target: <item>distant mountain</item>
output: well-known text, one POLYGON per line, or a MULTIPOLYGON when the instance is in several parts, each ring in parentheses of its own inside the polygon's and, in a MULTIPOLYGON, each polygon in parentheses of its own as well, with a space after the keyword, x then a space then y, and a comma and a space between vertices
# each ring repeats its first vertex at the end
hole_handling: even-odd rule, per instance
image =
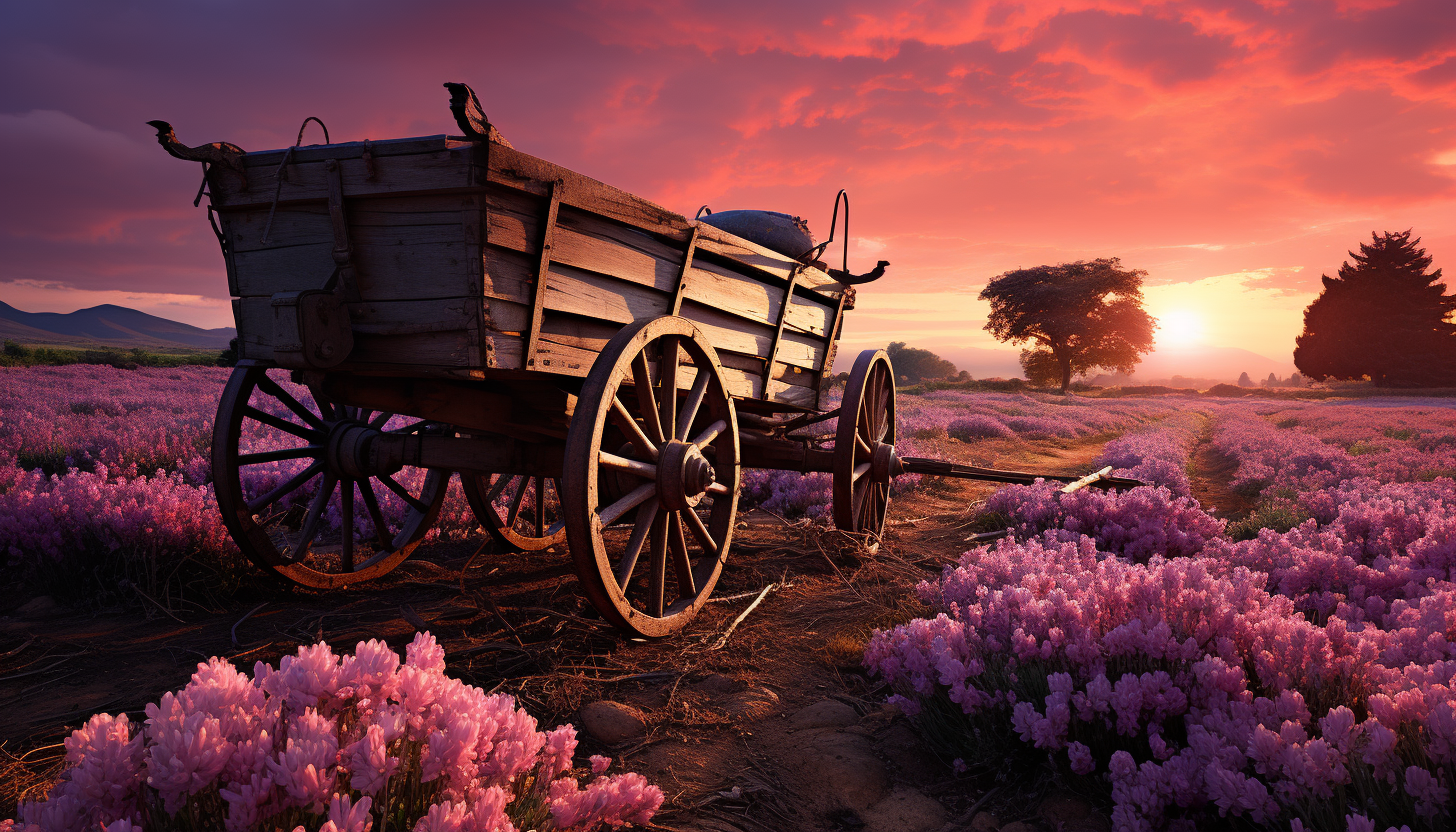
POLYGON ((204 329, 121 306, 107 304, 67 313, 27 313, 0 301, 0 338, 28 344, 44 344, 68 346, 95 346, 212 349, 225 349, 236 334, 233 328, 204 329))
POLYGON ((1144 357, 1132 375, 1135 384, 1148 384, 1171 379, 1175 375, 1201 379, 1215 379, 1222 382, 1234 383, 1242 372, 1247 372, 1254 380, 1262 380, 1272 373, 1284 379, 1296 370, 1291 358, 1280 361, 1241 348, 1199 346, 1159 349, 1144 357))

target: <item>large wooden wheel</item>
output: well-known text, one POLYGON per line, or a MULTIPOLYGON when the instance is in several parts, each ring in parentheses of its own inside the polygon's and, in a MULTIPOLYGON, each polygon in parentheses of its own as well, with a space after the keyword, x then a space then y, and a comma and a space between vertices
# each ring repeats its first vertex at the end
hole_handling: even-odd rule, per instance
POLYGON ((351 477, 339 466, 340 443, 362 426, 389 433, 418 433, 434 429, 431 423, 399 418, 393 414, 335 405, 314 397, 307 388, 287 382, 287 371, 240 365, 233 373, 223 393, 215 423, 212 456, 216 496, 227 530, 245 555, 258 566, 292 582, 316 588, 333 588, 383 575, 403 561, 428 530, 438 514, 449 480, 449 472, 408 467, 391 475, 351 477))
POLYGON ((650 638, 670 635, 692 619, 711 594, 731 545, 738 496, 739 452, 736 416, 715 352, 692 323, 680 317, 662 317, 628 326, 606 345, 586 379, 569 428, 562 481, 562 498, 567 537, 585 595, 609 622, 630 633, 650 638))
POLYGON ((838 418, 833 465, 833 512, 836 525, 842 530, 868 534, 870 545, 876 545, 888 510, 891 463, 894 455, 895 429, 895 390, 893 369, 888 357, 883 350, 866 350, 859 355, 847 381, 838 418))
POLYGON ((464 493, 482 527, 498 543, 512 551, 538 551, 561 544, 565 539, 565 529, 560 506, 560 479, 553 477, 505 474, 489 476, 462 474, 461 481, 464 493))

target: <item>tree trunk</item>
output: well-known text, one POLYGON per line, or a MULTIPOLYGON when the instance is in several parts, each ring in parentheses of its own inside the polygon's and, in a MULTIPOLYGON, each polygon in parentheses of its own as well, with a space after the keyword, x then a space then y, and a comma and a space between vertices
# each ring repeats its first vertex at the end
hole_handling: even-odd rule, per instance
POLYGON ((1070 357, 1063 359, 1058 358, 1062 371, 1061 395, 1066 395, 1070 386, 1072 374, 1072 367, 1070 357))

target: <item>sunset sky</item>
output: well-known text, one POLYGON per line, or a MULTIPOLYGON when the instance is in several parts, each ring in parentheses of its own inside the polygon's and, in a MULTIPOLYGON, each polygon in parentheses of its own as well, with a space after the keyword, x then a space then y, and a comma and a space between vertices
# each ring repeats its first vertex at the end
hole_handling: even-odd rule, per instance
POLYGON ((517 147, 691 215, 700 206, 776 210, 804 216, 822 239, 837 189, 853 197, 851 269, 864 272, 880 257, 893 262, 887 277, 861 289, 840 354, 898 339, 940 351, 977 375, 999 374, 977 293, 991 277, 1017 267, 1110 256, 1147 272, 1147 308, 1165 323, 1159 346, 1240 348, 1287 366, 1302 314, 1320 284, 1371 231, 1414 229, 1438 266, 1456 266, 1456 0, 1195 0, 1191 2, 864 2, 235 2, 188 2, 4 3, 0 16, 0 299, 27 311, 67 311, 108 301, 207 327, 231 325, 221 256, 202 210, 191 207, 199 170, 164 155, 145 121, 168 119, 187 145, 225 139, 252 151, 288 146, 305 116, 322 117, 336 141, 455 132, 442 81, 471 82, 495 124, 517 147))

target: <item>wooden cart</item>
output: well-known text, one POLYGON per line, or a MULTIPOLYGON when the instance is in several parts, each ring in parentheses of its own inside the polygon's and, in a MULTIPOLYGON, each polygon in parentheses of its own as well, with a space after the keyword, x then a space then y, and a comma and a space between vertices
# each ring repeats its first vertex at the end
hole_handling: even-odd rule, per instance
POLYGON ((479 523, 503 545, 527 551, 568 544, 584 594, 610 623, 639 636, 664 636, 682 627, 709 598, 732 545, 742 467, 833 473, 833 515, 840 528, 877 537, 888 507, 890 477, 909 469, 895 454, 894 375, 883 351, 864 351, 855 363, 840 407, 827 408, 826 390, 840 327, 854 293, 815 265, 754 244, 508 146, 482 117, 468 88, 456 87, 452 108, 467 138, 439 136, 301 146, 248 154, 226 143, 186 149, 157 121, 161 144, 179 158, 203 161, 210 217, 222 248, 238 332, 239 364, 226 387, 217 416, 212 457, 217 497, 227 528, 244 553, 259 566, 302 585, 327 588, 380 576, 401 562, 429 531, 456 471, 479 523), (839 416, 833 443, 794 437, 793 431, 839 416))

